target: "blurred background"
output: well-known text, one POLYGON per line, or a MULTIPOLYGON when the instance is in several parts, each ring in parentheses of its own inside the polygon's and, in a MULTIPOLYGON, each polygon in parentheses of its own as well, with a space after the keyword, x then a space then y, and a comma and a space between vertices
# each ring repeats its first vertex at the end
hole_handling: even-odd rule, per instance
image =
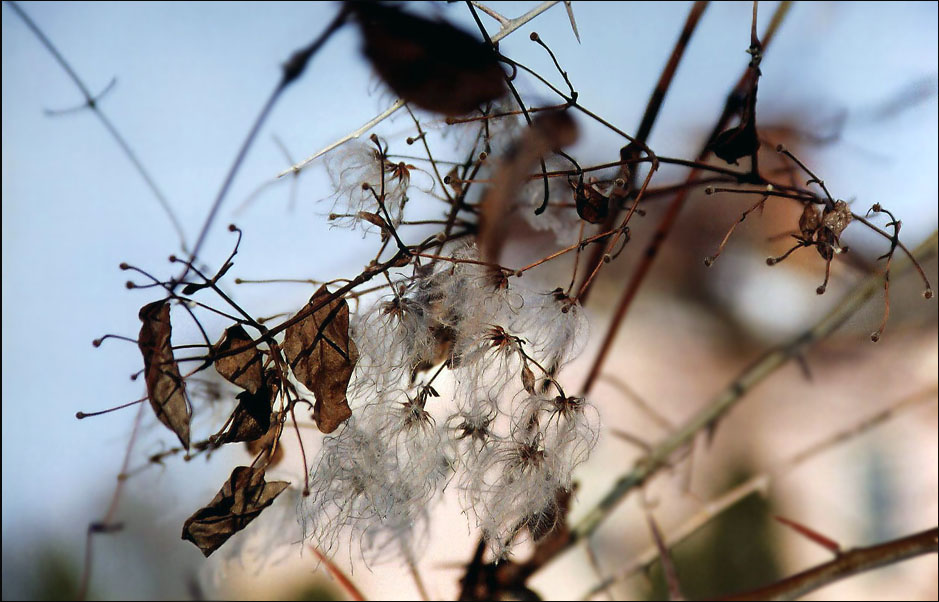
MULTIPOLYGON (((138 307, 156 298, 152 291, 126 291, 122 260, 169 277, 168 254, 179 252, 179 239, 151 193, 92 113, 45 114, 82 105, 78 90, 9 6, 2 8, 3 482, 3 598, 49 599, 73 596, 81 570, 87 525, 106 513, 137 410, 129 409, 78 422, 74 415, 126 403, 144 395, 144 384, 128 378, 141 367, 136 345, 113 340, 94 350, 90 341, 106 333, 136 336, 138 307)), ((834 335, 754 389, 714 433, 646 488, 643 496, 666 535, 737 484, 911 396, 922 402, 774 479, 763 495, 750 495, 674 550, 678 572, 688 597, 712 597, 769 582, 829 559, 826 551, 773 520, 774 513, 810 526, 847 547, 868 545, 935 526, 937 519, 937 309, 909 274, 891 283, 891 319, 881 343, 868 342, 880 319, 883 298, 878 296, 834 335)), ((581 467, 573 519, 580 517, 643 452, 635 438, 652 444, 701 407, 765 350, 803 331, 831 309, 887 249, 884 241, 853 226, 845 235, 850 259, 835 262, 828 294, 815 295, 825 266, 812 250, 769 269, 764 258, 784 252, 787 243, 768 239, 795 227, 800 207, 772 201, 740 226, 712 269, 702 264, 753 197, 699 194, 692 197, 623 325, 592 400, 602 414, 603 434, 592 459, 581 467), (636 396, 655 409, 658 419, 638 407, 636 396)), ((95 95, 117 79, 99 105, 138 153, 173 206, 191 243, 250 124, 278 80, 280 63, 320 32, 337 9, 332 3, 25 3, 21 3, 95 95)), ((762 132, 797 152, 857 214, 878 201, 903 221, 901 237, 912 249, 937 226, 937 5, 933 3, 795 3, 763 60, 757 112, 762 132)), ((333 279, 358 273, 375 250, 359 233, 329 228, 329 180, 319 162, 300 176, 265 185, 290 164, 272 136, 298 161, 360 126, 395 101, 360 56, 358 32, 346 27, 333 37, 276 107, 237 178, 201 259, 215 266, 232 250, 226 223, 237 222, 246 232, 231 277, 333 279)), ((263 516, 244 534, 243 557, 205 559, 178 535, 183 520, 211 498, 245 452, 225 449, 207 461, 173 458, 130 479, 118 513, 125 530, 95 539, 91 599, 241 598, 326 599, 344 595, 310 554, 267 546, 265 539, 293 509, 263 516), (257 566, 257 556, 283 558, 275 566, 257 566)), ((561 84, 547 55, 527 37, 534 30, 551 46, 587 107, 628 132, 635 129, 691 3, 573 3, 581 43, 575 39, 562 3, 553 7, 501 43, 501 51, 561 84)), ((717 3, 706 9, 648 142, 658 154, 688 158, 696 155, 748 59, 750 3, 717 3)), ((634 493, 589 542, 600 564, 592 567, 582 545, 539 573, 529 584, 546 599, 584 596, 602 576, 615 575, 652 545, 642 500, 634 493)), ((433 597, 453 598, 476 540, 454 499, 436 506, 421 570, 433 597)), ((586 350, 561 378, 575 390, 583 380, 614 306, 666 203, 650 200, 623 256, 605 269, 587 309, 592 335, 586 350)), ((923 557, 820 589, 811 599, 936 599, 936 557, 923 557)), ((393 563, 367 567, 348 549, 335 559, 369 598, 417 598, 407 570, 393 563)), ((228 289, 257 316, 296 311, 314 290, 304 285, 233 285, 228 289)), ((621 139, 581 119, 581 142, 570 151, 584 164, 616 160, 621 139)), ((519 226, 506 257, 512 266, 552 251, 554 239, 519 226)), ((654 570, 615 582, 613 597, 663 597, 661 576, 654 570)), ((131 469, 171 443, 154 419, 145 422, 131 469)), ((571 264, 561 261, 525 277, 526 286, 566 286, 571 264)), ((414 125, 404 112, 376 130, 399 148, 414 125)), ((474 30, 464 5, 420 7, 474 30)), ((519 88, 528 103, 555 102, 547 89, 521 77, 519 88)), ((536 3, 498 3, 497 11, 514 18, 536 3)), ((224 410, 198 415, 196 429, 207 433, 224 410)), ((683 170, 664 168, 655 185, 681 181, 683 170)), ((297 479, 299 460, 289 454, 283 472, 297 479)), ((777 4, 760 3, 761 32, 777 4)), ((443 127, 432 115, 420 115, 431 131, 443 127)), ((935 260, 923 266, 936 285, 935 260)), ((499 24, 482 16, 493 34, 499 24)))

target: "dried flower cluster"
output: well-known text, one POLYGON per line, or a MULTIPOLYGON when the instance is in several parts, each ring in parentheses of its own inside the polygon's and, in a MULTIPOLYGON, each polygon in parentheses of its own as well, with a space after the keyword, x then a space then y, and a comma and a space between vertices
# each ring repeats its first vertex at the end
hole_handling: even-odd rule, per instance
POLYGON ((412 275, 394 283, 393 292, 361 314, 351 328, 361 354, 347 392, 352 415, 336 436, 327 438, 311 475, 311 495, 303 501, 301 515, 314 542, 329 549, 345 527, 360 537, 365 555, 376 558, 384 552, 413 554, 435 494, 456 483, 467 511, 474 517, 497 556, 506 553, 520 528, 540 523, 537 533, 546 533, 559 489, 570 489, 572 469, 585 460, 596 441, 598 425, 594 409, 582 399, 568 396, 555 378, 560 368, 579 352, 586 337, 586 321, 579 307, 560 291, 535 293, 512 286, 475 262, 471 247, 458 252, 451 261, 415 267, 412 275))

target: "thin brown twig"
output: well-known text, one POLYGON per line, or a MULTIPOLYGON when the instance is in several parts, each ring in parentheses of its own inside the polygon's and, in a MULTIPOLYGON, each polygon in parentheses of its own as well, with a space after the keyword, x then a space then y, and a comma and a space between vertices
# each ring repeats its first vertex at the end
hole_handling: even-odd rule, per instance
MULTIPOLYGON (((597 504, 571 529, 563 546, 558 546, 557 553, 568 549, 580 540, 590 536, 628 494, 645 483, 661 469, 669 465, 670 458, 702 432, 714 429, 722 417, 744 398, 749 391, 790 360, 803 354, 806 349, 831 334, 864 305, 881 288, 882 274, 873 274, 861 281, 824 317, 809 329, 780 346, 769 350, 744 370, 706 405, 677 429, 654 447, 653 451, 639 460, 632 470, 621 476, 597 504)), ((939 231, 934 233, 914 251, 914 256, 921 260, 936 253, 939 246, 939 231)), ((909 269, 910 262, 904 262, 900 269, 909 269)))
POLYGON ((184 231, 170 203, 154 179, 138 157, 129 143, 100 108, 98 101, 113 85, 115 80, 97 97, 92 96, 88 88, 77 74, 70 64, 52 43, 44 33, 16 2, 11 1, 6 2, 22 20, 50 53, 80 91, 84 99, 84 103, 78 109, 88 108, 99 120, 121 149, 145 183, 158 202, 170 221, 179 238, 181 250, 185 253, 189 252, 184 231))
MULTIPOLYGON (((699 1, 694 4, 689 12, 682 30, 675 44, 668 60, 650 97, 638 130, 637 139, 646 142, 679 66, 689 42, 708 3, 699 1)), ((597 268, 602 260, 602 251, 598 248, 591 256, 587 264, 588 274, 597 268)), ((603 226, 602 230, 610 230, 616 223, 619 211, 612 211, 603 226)), ((578 294, 581 302, 585 304, 590 291, 589 285, 578 294)))
POLYGON ((86 536, 85 554, 83 568, 76 598, 80 601, 86 598, 90 582, 93 561, 92 548, 92 539, 95 534, 113 532, 121 528, 113 523, 128 474, 131 456, 136 441, 146 404, 140 404, 139 408, 134 420, 132 429, 115 487, 107 511, 102 519, 89 525, 86 536))
MULTIPOLYGON (((583 386, 585 396, 590 391, 612 346, 620 325, 651 268, 658 251, 670 233, 689 194, 689 188, 682 188, 676 195, 659 224, 636 269, 628 283, 614 313, 613 318, 583 386)), ((738 98, 742 97, 750 80, 752 67, 748 66, 734 90, 728 98, 724 111, 713 132, 722 131, 734 113, 738 98)), ((764 35, 763 48, 765 50, 782 20, 788 12, 790 2, 784 1, 777 6, 774 16, 764 35)), ((706 145, 695 160, 702 163, 710 154, 710 148, 706 145)), ((692 168, 685 181, 693 181, 697 178, 698 170, 692 168)))
MULTIPOLYGON (((774 481, 780 479, 821 454, 855 438, 921 404, 930 401, 935 401, 939 386, 933 385, 891 404, 882 410, 836 433, 832 434, 774 465, 737 486, 704 504, 701 509, 683 522, 679 527, 668 534, 665 539, 667 545, 672 548, 698 531, 716 517, 753 493, 766 494, 774 481)), ((637 555, 635 559, 627 563, 615 574, 600 581, 580 598, 586 600, 615 583, 623 581, 649 568, 658 558, 658 548, 653 545, 637 555)))
POLYGON ((748 600, 794 600, 820 588, 845 578, 925 554, 936 553, 939 549, 939 527, 927 530, 872 546, 852 549, 844 552, 832 560, 772 584, 719 599, 727 601, 748 600))

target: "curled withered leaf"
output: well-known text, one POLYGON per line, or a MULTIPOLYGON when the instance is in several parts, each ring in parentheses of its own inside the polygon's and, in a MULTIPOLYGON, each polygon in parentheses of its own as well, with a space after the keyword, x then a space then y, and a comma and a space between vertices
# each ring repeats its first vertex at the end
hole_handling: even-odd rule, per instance
POLYGON ((591 224, 599 224, 604 222, 609 213, 610 199, 599 191, 591 184, 584 184, 581 178, 574 190, 574 195, 576 210, 579 217, 591 224))
POLYGON ((357 212, 357 217, 366 221, 380 228, 380 238, 382 242, 386 241, 390 236, 391 229, 387 223, 382 217, 375 213, 363 211, 357 212))
POLYGON ((444 181, 453 191, 455 195, 459 196, 463 194, 463 190, 464 188, 463 183, 459 178, 458 166, 454 165, 448 173, 444 180, 444 181))
POLYGON ((241 466, 234 469, 230 477, 209 504, 197 511, 185 521, 181 537, 196 544, 207 558, 233 535, 243 529, 267 507, 273 503, 274 499, 290 485, 287 481, 264 482, 264 469, 241 466))
POLYGON ((709 146, 716 156, 730 164, 737 164, 738 159, 755 155, 760 146, 756 123, 756 107, 758 84, 760 73, 757 63, 751 63, 749 74, 745 84, 747 88, 746 93, 740 113, 740 122, 738 126, 724 131, 714 137, 709 146))
MULTIPOLYGON (((346 399, 346 390, 358 357, 358 350, 349 333, 349 311, 347 302, 342 298, 336 298, 303 319, 287 328, 284 341, 284 352, 297 379, 313 392, 315 397, 314 418, 320 431, 329 434, 352 415, 346 399)), ((323 284, 311 298, 306 307, 318 306, 332 296, 323 284)))
POLYGON ((724 131, 717 135, 709 147, 719 158, 730 164, 736 164, 740 158, 751 156, 759 149, 760 143, 753 120, 748 120, 741 125, 724 131))
POLYGON ((285 412, 273 412, 270 416, 270 427, 264 435, 257 439, 244 442, 250 455, 259 456, 255 461, 255 466, 271 467, 275 466, 284 458, 283 446, 279 444, 279 439, 283 431, 285 412))
MULTIPOLYGON (((221 357, 215 360, 214 365, 219 374, 227 380, 251 393, 257 393, 262 384, 262 359, 260 351, 254 345, 236 354, 221 357)), ((213 353, 223 353, 235 348, 244 347, 253 343, 252 339, 240 324, 235 324, 227 329, 220 340, 213 348, 213 353)))
POLYGON ((394 6, 372 1, 348 2, 363 32, 363 51, 377 72, 393 91, 407 101, 428 110, 453 116, 469 113, 483 104, 501 97, 506 91, 505 74, 500 65, 496 54, 488 45, 469 34, 441 20, 431 20, 407 13, 394 6))
POLYGON ((170 305, 168 300, 161 300, 146 305, 139 311, 139 318, 143 323, 138 338, 138 344, 144 359, 144 371, 149 401, 158 419, 176 434, 183 446, 188 450, 190 441, 190 421, 191 413, 185 390, 185 383, 180 374, 171 345, 170 305))
POLYGON ((359 211, 356 216, 384 230, 388 228, 386 221, 382 217, 375 213, 363 211, 359 211))
POLYGON ((810 240, 819 227, 821 222, 821 218, 817 208, 812 203, 807 203, 804 207, 803 212, 799 220, 799 229, 805 239, 810 240))
POLYGON ((852 214, 849 207, 845 201, 841 200, 835 202, 831 209, 827 209, 823 212, 822 225, 830 230, 836 237, 840 235, 845 228, 849 225, 853 218, 852 214))
POLYGON ((219 439, 219 443, 247 442, 259 439, 271 430, 273 419, 278 415, 272 412, 273 408, 274 390, 270 385, 264 385, 255 393, 245 391, 236 396, 239 402, 233 413, 230 426, 219 439))
POLYGON ((833 260, 835 245, 837 242, 837 237, 832 231, 826 228, 821 228, 817 231, 816 238, 816 250, 822 258, 828 261, 833 260))

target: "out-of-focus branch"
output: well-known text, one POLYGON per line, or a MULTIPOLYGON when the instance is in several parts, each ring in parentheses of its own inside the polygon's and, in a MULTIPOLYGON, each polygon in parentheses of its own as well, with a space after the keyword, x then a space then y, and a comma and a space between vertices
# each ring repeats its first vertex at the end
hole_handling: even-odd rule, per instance
MULTIPOLYGON (((652 452, 640 460, 634 469, 619 479, 612 489, 599 503, 571 532, 574 539, 589 535, 628 492, 640 485, 666 464, 673 453, 691 441, 701 431, 714 428, 719 420, 751 389, 791 359, 802 354, 805 349, 826 337, 842 324, 882 287, 883 274, 875 274, 866 278, 853 289, 838 305, 813 327, 781 346, 767 352, 743 372, 708 404, 679 429, 654 448, 652 452)), ((935 232, 914 251, 914 255, 919 259, 935 254, 939 243, 939 233, 935 232)), ((902 264, 905 272, 911 264, 908 260, 902 264)))
MULTIPOLYGON (((741 483, 718 497, 709 501, 698 511, 665 537, 665 543, 670 548, 685 540, 716 517, 753 493, 766 493, 773 481, 792 471, 807 461, 878 426, 887 420, 928 400, 935 400, 938 389, 935 384, 925 389, 891 404, 875 414, 831 435, 741 483)), ((580 598, 587 600, 617 582, 623 581, 647 569, 660 558, 659 548, 653 544, 612 575, 603 579, 580 598)))
POLYGON ((96 97, 92 96, 88 88, 80 78, 70 64, 52 43, 44 33, 21 8, 16 2, 6 2, 11 8, 20 17, 62 68, 80 91, 84 98, 84 103, 78 109, 86 108, 92 111, 118 145, 144 181, 166 214, 179 238, 181 248, 184 253, 188 253, 188 248, 184 231, 170 203, 125 138, 102 111, 98 103, 101 97, 113 87, 114 81, 100 94, 96 97))
POLYGON ((767 586, 720 599, 728 601, 747 600, 793 600, 822 587, 848 577, 918 556, 939 551, 939 528, 933 528, 922 532, 869 547, 853 549, 842 553, 832 560, 767 586))
MULTIPOLYGON (((650 241, 642 255, 642 259, 630 279, 619 301, 612 320, 583 387, 584 395, 589 392, 599 373, 626 314, 648 273, 660 249, 670 233, 687 198, 691 187, 681 187, 667 209, 650 241)), ((748 67, 727 99, 723 112, 709 138, 709 143, 722 130, 730 120, 744 97, 747 86, 754 70, 748 67)), ((784 1, 778 5, 771 21, 764 34, 761 53, 767 47, 787 14, 791 3, 784 1)), ((697 155, 696 162, 703 163, 711 153, 710 147, 706 144, 697 155)), ((697 169, 692 169, 687 176, 686 184, 695 181, 699 173, 697 169)), ((587 281, 578 297, 583 299, 591 281, 587 281)))
MULTIPOLYGON (((668 463, 674 453, 688 444, 702 431, 714 429, 721 418, 741 400, 747 392, 790 360, 803 354, 805 350, 829 335, 855 313, 882 287, 883 274, 872 274, 863 280, 832 310, 814 326, 781 346, 768 351, 747 368, 714 398, 672 434, 653 448, 651 452, 639 460, 633 469, 619 478, 603 498, 570 531, 564 546, 559 546, 559 552, 569 548, 583 538, 589 537, 630 491, 642 485, 668 463)), ((939 245, 939 232, 935 232, 914 250, 913 255, 920 261, 935 254, 939 245)), ((897 266, 895 274, 908 271, 912 263, 905 261, 897 266)))

